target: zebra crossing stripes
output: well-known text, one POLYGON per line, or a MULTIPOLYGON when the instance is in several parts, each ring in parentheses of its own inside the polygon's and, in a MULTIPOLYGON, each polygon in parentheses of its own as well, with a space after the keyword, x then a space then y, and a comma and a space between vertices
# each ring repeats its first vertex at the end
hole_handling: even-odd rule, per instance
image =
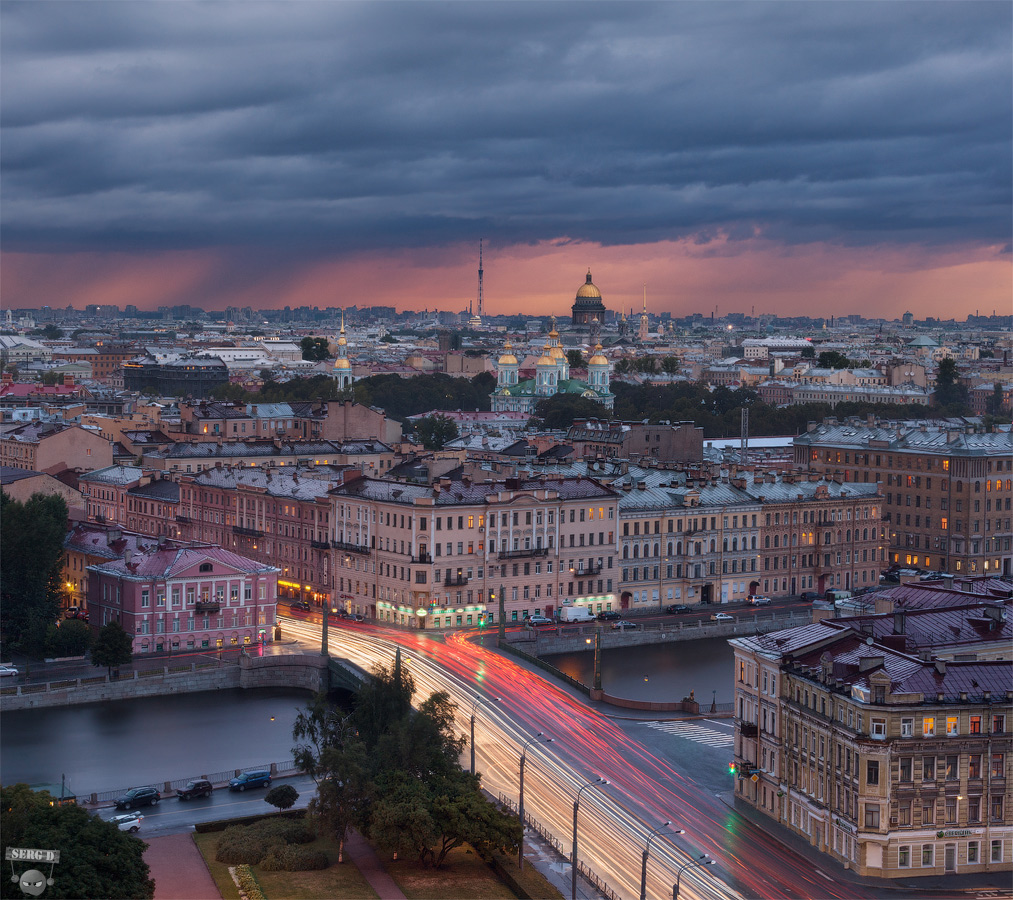
POLYGON ((724 733, 692 723, 672 721, 667 722, 652 721, 640 723, 646 726, 696 742, 714 747, 727 747, 733 745, 734 738, 732 733, 724 733))

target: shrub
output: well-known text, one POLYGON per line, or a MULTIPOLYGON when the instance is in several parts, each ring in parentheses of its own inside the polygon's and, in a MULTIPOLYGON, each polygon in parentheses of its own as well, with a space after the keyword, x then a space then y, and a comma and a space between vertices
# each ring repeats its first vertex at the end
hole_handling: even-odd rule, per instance
POLYGON ((327 868, 329 864, 328 856, 322 851, 309 849, 293 845, 274 846, 260 864, 265 871, 297 871, 318 870, 327 868))
POLYGON ((230 826, 223 832, 216 845, 215 856, 217 861, 231 865, 243 864, 256 865, 274 848, 282 848, 289 844, 305 844, 314 840, 315 834, 301 822, 284 819, 267 819, 249 826, 230 826))
POLYGON ((315 838, 314 832, 304 822, 281 819, 264 820, 250 827, 251 831, 261 837, 267 845, 278 844, 303 844, 312 842, 315 838))
POLYGON ((238 865, 235 869, 235 874, 240 888, 247 900, 266 900, 261 888, 249 865, 238 865))
POLYGON ((290 784, 276 785, 264 797, 264 801, 280 809, 290 809, 299 797, 298 793, 290 784))

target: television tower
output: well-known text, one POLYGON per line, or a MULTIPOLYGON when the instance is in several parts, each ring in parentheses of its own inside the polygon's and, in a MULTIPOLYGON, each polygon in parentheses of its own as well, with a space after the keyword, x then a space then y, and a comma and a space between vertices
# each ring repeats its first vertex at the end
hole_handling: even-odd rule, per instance
POLYGON ((484 274, 483 265, 482 240, 480 237, 480 250, 478 274, 477 312, 470 317, 469 326, 480 326, 482 323, 483 309, 483 278, 484 274))

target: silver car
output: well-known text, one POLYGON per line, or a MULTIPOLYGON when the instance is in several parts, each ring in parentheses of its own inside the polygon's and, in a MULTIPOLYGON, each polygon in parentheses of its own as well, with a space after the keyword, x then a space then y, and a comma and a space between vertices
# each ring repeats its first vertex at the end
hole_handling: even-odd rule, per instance
POLYGON ((130 833, 138 833, 140 824, 144 817, 137 813, 129 813, 114 816, 107 820, 117 825, 120 831, 126 831, 130 833))

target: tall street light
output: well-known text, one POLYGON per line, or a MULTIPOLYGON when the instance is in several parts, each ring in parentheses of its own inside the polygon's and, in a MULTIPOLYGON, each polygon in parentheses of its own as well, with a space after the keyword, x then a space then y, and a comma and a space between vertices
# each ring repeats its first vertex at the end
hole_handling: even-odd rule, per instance
POLYGON ((651 843, 653 839, 663 833, 674 834, 684 834, 684 829, 678 829, 666 832, 667 827, 673 823, 667 821, 649 832, 645 848, 642 853, 642 860, 640 900, 646 900, 646 878, 648 857, 651 843))
POLYGON ((477 708, 482 702, 497 703, 502 699, 498 697, 492 698, 478 697, 473 704, 470 720, 471 764, 471 774, 475 775, 476 767, 475 730, 475 724, 477 708))
POLYGON ((692 868, 714 865, 717 861, 704 854, 698 858, 690 861, 682 866, 677 871, 677 879, 673 889, 673 900, 678 900, 681 877, 683 871, 692 868))
POLYGON ((539 732, 525 743, 522 748, 519 764, 519 815, 521 827, 521 834, 518 855, 518 867, 522 872, 524 863, 524 771, 526 760, 526 752, 529 746, 535 743, 551 743, 555 740, 539 732))
POLYGON ((572 863, 571 886, 571 900, 576 900, 578 857, 578 834, 577 830, 579 803, 582 793, 589 788, 596 786, 603 787, 611 782, 599 776, 596 780, 587 782, 578 789, 573 805, 572 863))

